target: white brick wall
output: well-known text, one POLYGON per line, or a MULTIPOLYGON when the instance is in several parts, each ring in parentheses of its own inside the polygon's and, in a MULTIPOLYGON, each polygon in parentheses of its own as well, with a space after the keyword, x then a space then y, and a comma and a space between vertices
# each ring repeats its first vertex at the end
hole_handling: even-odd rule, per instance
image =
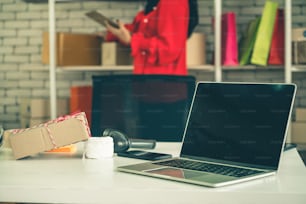
MULTIPOLYGON (((5 128, 19 128, 19 98, 26 97, 40 97, 44 98, 49 96, 49 77, 48 66, 41 64, 41 56, 42 32, 48 29, 48 3, 42 3, 36 4, 30 3, 26 3, 21 0, 0 0, 0 98, 0 124, 3 124, 5 128)), ((110 1, 84 1, 68 3, 56 3, 56 26, 58 31, 85 32, 89 33, 103 30, 103 28, 96 23, 85 17, 84 14, 87 10, 97 9, 101 10, 106 15, 115 18, 120 19, 124 22, 130 22, 136 13, 142 5, 141 1, 121 2, 109 0, 110 1)), ((246 23, 253 19, 255 15, 260 15, 264 4, 266 0, 227 0, 223 2, 223 11, 235 11, 237 15, 237 21, 240 31, 245 27, 246 23)), ((224 71, 223 78, 226 81, 249 81, 272 82, 284 82, 284 75, 283 71, 269 70, 247 70, 245 71, 224 71)), ((99 74, 109 74, 104 72, 57 72, 57 92, 59 97, 69 97, 70 92, 69 88, 71 85, 86 84, 91 84, 91 76, 99 74)), ((206 33, 207 37, 207 60, 211 59, 213 47, 213 37, 211 25, 211 18, 213 14, 214 0, 198 0, 200 16, 200 24, 195 30, 206 33)), ((293 27, 299 27, 306 26, 306 4, 305 0, 292 0, 293 23, 293 27)), ((300 72, 298 73, 293 73, 293 80, 299 87, 296 106, 306 106, 306 72, 300 72)), ((202 80, 214 80, 214 73, 208 72, 192 71, 190 74, 195 75, 202 80)), ((282 7, 284 0, 273 0, 279 2, 282 7)))

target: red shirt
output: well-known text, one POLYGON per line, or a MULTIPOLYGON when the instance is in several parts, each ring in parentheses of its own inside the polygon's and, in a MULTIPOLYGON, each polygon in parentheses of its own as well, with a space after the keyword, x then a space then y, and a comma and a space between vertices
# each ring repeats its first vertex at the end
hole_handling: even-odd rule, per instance
MULTIPOLYGON (((155 9, 146 15, 145 15, 143 11, 139 12, 134 19, 133 23, 125 26, 132 32, 131 47, 131 54, 134 59, 134 74, 160 74, 183 75, 187 75, 186 56, 186 45, 189 17, 188 0, 160 0, 155 9)), ((115 40, 113 35, 109 34, 107 37, 107 41, 115 40)))

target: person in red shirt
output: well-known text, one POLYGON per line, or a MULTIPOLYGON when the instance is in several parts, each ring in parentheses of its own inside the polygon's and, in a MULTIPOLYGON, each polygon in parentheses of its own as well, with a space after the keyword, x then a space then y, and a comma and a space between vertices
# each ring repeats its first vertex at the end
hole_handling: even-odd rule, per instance
POLYGON ((107 41, 113 41, 117 40, 121 43, 131 47, 131 54, 133 58, 134 67, 133 74, 158 74, 181 75, 187 75, 186 54, 186 40, 191 34, 193 30, 198 23, 198 17, 197 0, 147 0, 145 9, 137 14, 132 23, 124 25, 121 21, 118 21, 119 29, 107 24, 107 34, 104 39, 107 41))

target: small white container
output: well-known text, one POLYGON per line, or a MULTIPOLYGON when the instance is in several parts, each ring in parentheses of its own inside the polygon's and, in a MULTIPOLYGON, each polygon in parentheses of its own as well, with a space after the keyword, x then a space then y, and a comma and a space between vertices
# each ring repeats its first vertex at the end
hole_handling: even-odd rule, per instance
POLYGON ((85 144, 85 157, 91 159, 99 159, 112 158, 114 153, 114 145, 113 138, 111 137, 90 137, 85 144))

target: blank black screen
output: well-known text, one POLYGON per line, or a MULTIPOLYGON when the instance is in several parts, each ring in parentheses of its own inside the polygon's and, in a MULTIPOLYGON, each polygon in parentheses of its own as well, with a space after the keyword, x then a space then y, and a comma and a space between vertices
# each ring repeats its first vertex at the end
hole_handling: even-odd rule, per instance
POLYGON ((188 124, 186 131, 181 156, 202 157, 241 163, 252 164, 256 166, 268 166, 274 169, 277 168, 287 126, 288 118, 291 113, 291 106, 295 91, 295 85, 275 84, 249 84, 227 83, 199 83, 197 89, 188 124))
POLYGON ((195 88, 195 78, 191 76, 146 75, 109 75, 105 76, 93 76, 93 98, 91 131, 93 136, 101 136, 103 131, 107 128, 115 129, 125 133, 129 138, 154 139, 158 141, 180 141, 182 140, 187 118, 195 88))

